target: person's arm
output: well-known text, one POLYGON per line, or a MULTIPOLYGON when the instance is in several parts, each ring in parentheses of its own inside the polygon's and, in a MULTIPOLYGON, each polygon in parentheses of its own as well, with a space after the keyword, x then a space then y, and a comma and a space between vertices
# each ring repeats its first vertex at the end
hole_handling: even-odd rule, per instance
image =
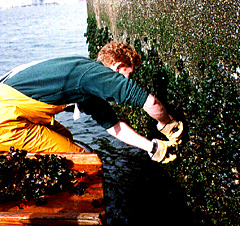
POLYGON ((171 120, 166 110, 166 109, 160 101, 156 98, 153 95, 149 94, 143 106, 143 108, 150 116, 158 121, 162 126, 163 127, 171 120))
POLYGON ((118 139, 128 144, 139 148, 149 152, 152 151, 153 147, 153 142, 150 141, 146 138, 140 135, 136 132, 129 126, 125 123, 121 121, 119 121, 116 125, 111 127, 108 129, 107 130, 108 133, 118 139))
MULTIPOLYGON (((136 132, 129 126, 125 123, 120 121, 115 125, 113 126, 108 129, 107 130, 108 133, 118 139, 126 143, 144 150, 149 152, 152 150, 153 146, 153 142, 148 140, 148 139, 140 135, 136 132)), ((149 94, 147 98, 143 107, 143 108, 148 114, 159 122, 163 127, 171 120, 165 108, 160 101, 150 94, 149 94)))
POLYGON ((172 146, 173 144, 172 142, 168 141, 163 141, 156 139, 154 139, 151 141, 135 132, 132 128, 127 125, 126 123, 120 121, 114 126, 113 126, 106 130, 109 134, 122 141, 128 144, 139 148, 143 150, 147 151, 152 160, 159 162, 166 163, 173 161, 176 157, 176 155, 171 155, 170 153, 169 157, 166 157, 167 148, 172 146))
POLYGON ((168 139, 176 143, 176 144, 180 144, 182 142, 181 138, 183 131, 183 123, 179 121, 179 122, 175 120, 170 116, 168 114, 165 108, 159 100, 150 94, 149 94, 144 104, 143 109, 152 117, 158 121, 157 128, 160 132, 164 134, 168 139), (174 131, 175 127, 177 129, 174 131))

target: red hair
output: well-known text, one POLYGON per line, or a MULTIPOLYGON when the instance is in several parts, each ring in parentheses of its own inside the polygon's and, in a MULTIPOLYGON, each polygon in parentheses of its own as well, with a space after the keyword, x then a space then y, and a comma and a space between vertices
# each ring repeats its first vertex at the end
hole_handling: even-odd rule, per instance
POLYGON ((129 45, 127 43, 117 42, 112 41, 104 46, 99 52, 98 55, 97 60, 102 62, 105 66, 109 67, 118 62, 122 62, 124 66, 131 67, 131 66, 135 67, 139 67, 142 63, 140 54, 139 54, 129 45))

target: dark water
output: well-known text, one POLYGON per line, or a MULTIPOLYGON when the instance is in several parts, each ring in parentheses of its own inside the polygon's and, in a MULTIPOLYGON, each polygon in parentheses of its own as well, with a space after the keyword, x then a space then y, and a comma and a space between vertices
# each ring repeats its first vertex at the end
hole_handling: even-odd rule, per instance
MULTIPOLYGON (((163 167, 149 159, 147 154, 140 150, 129 146, 113 138, 101 127, 87 115, 81 113, 81 117, 78 121, 73 121, 71 113, 61 113, 55 118, 71 130, 75 139, 84 142, 93 148, 100 156, 103 162, 104 175, 105 181, 105 198, 107 218, 108 225, 164 225, 191 224, 192 213, 186 209, 184 202, 185 194, 178 184, 171 178, 167 174, 163 167)), ((79 54, 84 56, 88 56, 86 41, 84 37, 84 33, 87 27, 87 17, 86 2, 83 1, 76 5, 54 6, 8 9, 0 11, 0 76, 15 67, 15 66, 37 60, 54 57, 79 54)))

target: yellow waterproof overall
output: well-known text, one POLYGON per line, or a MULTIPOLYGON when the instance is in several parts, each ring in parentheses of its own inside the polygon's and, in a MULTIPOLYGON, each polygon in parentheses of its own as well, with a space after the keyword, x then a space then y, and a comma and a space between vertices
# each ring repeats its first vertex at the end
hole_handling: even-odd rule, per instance
POLYGON ((70 131, 58 122, 54 120, 54 115, 62 111, 67 106, 63 105, 51 105, 33 99, 21 93, 15 89, 5 84, 0 84, 0 151, 8 151, 11 145, 16 148, 30 152, 58 153, 69 152, 81 152, 84 150, 72 141, 72 135, 70 131))

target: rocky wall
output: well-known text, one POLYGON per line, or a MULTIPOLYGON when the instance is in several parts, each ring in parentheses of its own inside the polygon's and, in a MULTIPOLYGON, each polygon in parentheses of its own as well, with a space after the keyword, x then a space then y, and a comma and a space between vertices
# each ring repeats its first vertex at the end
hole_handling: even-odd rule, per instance
MULTIPOLYGON (((197 0, 161 1, 138 1, 88 0, 88 29, 86 35, 89 46, 90 57, 94 59, 100 48, 113 38, 108 32, 110 28, 115 40, 131 42, 141 54, 143 59, 143 65, 132 75, 132 79, 159 99, 167 108, 169 114, 173 116, 176 120, 183 121, 184 127, 183 142, 173 154, 177 154, 178 158, 175 162, 161 166, 168 175, 179 183, 183 189, 186 196, 185 204, 194 214, 192 225, 239 225, 239 178, 237 169, 240 149, 239 135, 240 115, 239 110, 240 106, 239 91, 237 92, 239 85, 240 62, 239 35, 239 1, 201 1, 197 0)), ((119 107, 122 116, 126 116, 125 121, 140 134, 149 138, 165 139, 156 129, 156 121, 152 120, 143 110, 124 105, 119 107)), ((144 218, 139 218, 139 211, 136 202, 133 210, 137 209, 137 217, 144 225, 144 218)), ((147 222, 145 225, 157 225, 158 221, 147 222)), ((150 198, 147 208, 155 206, 150 198)), ((106 192, 106 200, 110 200, 111 194, 106 192)), ((158 216, 161 211, 154 215, 151 208, 151 216, 158 216)), ((179 214, 179 210, 173 211, 173 215, 179 214)), ((169 204, 169 200, 164 193, 164 198, 169 204)), ((114 211, 118 211, 114 201, 114 211)), ((113 219, 117 220, 118 216, 114 215, 113 219)), ((130 208, 127 204, 124 210, 130 208)), ((125 217, 126 221, 130 222, 128 217, 125 217)), ((108 207, 107 215, 110 216, 108 207)), ((184 198, 181 194, 178 198, 184 198)), ((124 225, 120 223, 114 225, 124 225)))
POLYGON ((107 26, 110 30, 115 40, 122 41, 126 41, 126 38, 130 38, 131 44, 137 38, 142 40, 145 50, 149 48, 150 43, 149 39, 156 40, 158 44, 158 48, 164 63, 178 73, 183 69, 188 71, 194 77, 204 76, 204 70, 209 63, 215 62, 221 72, 226 74, 227 76, 234 75, 239 77, 240 55, 240 38, 239 34, 240 18, 240 2, 233 0, 141 0, 134 1, 130 0, 87 0, 89 16, 95 16, 98 28, 107 26), (183 62, 183 67, 178 67, 179 60, 183 62))

